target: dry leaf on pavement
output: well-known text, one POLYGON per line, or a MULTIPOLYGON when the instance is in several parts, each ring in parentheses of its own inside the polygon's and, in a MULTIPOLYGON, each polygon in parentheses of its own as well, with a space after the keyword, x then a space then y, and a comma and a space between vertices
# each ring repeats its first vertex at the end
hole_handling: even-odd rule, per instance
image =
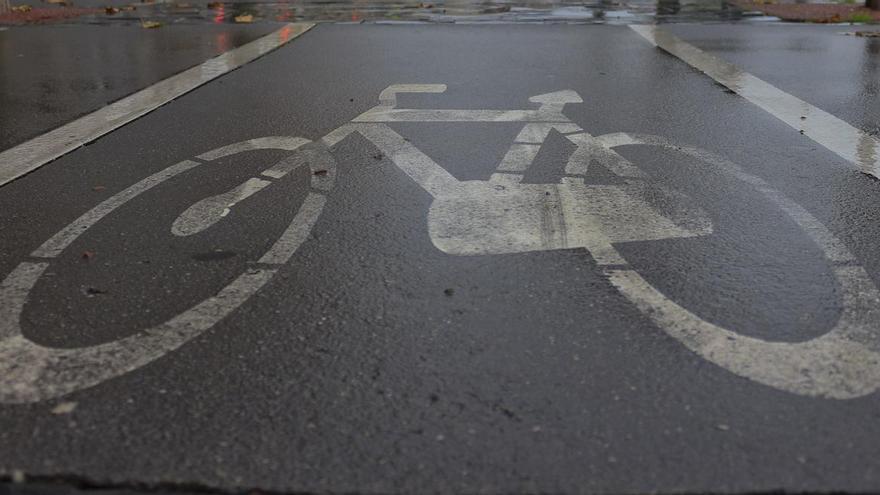
POLYGON ((52 409, 51 413, 55 415, 69 414, 75 410, 77 406, 77 402, 62 402, 56 406, 52 409))
POLYGON ((159 22, 153 21, 143 21, 141 24, 143 28, 148 29, 152 29, 161 27, 163 25, 159 22))
POLYGON ((236 23, 249 23, 253 22, 253 15, 249 14, 241 14, 243 15, 235 16, 234 19, 236 23))

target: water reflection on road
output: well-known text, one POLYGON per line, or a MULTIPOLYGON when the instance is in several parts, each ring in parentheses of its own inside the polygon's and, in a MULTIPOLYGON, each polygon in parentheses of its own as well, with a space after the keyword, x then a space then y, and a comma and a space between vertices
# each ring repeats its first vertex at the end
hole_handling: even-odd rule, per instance
MULTIPOLYGON (((730 20, 742 18, 742 10, 722 0, 605 0, 581 2, 569 0, 539 1, 472 1, 454 0, 420 1, 408 0, 387 2, 359 0, 349 1, 271 1, 192 2, 185 0, 157 0, 139 3, 137 11, 123 11, 112 16, 98 15, 90 18, 88 22, 115 22, 136 21, 145 15, 162 17, 177 22, 202 22, 221 23, 234 22, 234 18, 242 14, 253 14, 256 20, 287 22, 296 21, 369 22, 468 22, 613 23, 645 22, 656 19, 661 22, 711 20, 730 20)), ((79 0, 77 6, 103 7, 108 4, 128 5, 133 0, 79 0)))

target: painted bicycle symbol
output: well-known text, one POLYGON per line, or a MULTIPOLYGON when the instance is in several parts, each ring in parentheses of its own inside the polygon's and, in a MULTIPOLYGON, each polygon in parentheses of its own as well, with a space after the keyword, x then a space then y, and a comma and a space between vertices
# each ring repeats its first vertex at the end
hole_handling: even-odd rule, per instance
POLYGON ((0 402, 19 403, 45 400, 83 389, 139 368, 172 351, 219 322, 261 289, 306 241, 321 212, 338 173, 331 149, 354 132, 367 139, 434 199, 427 214, 429 238, 438 249, 451 255, 466 256, 577 248, 586 248, 613 286, 664 331, 707 360, 738 375, 775 388, 802 395, 842 399, 864 396, 880 388, 880 329, 874 317, 880 308, 880 294, 864 269, 842 243, 811 214, 764 181, 723 158, 703 150, 675 144, 662 137, 625 133, 592 136, 563 114, 564 105, 582 103, 580 96, 570 89, 529 98, 536 108, 521 110, 435 110, 397 108, 397 93, 443 93, 445 84, 399 84, 381 91, 378 105, 316 141, 293 137, 265 137, 228 145, 171 166, 114 195, 69 224, 31 253, 31 260, 21 262, 0 284, 0 402), (47 348, 28 339, 21 333, 20 318, 30 292, 51 262, 80 235, 124 204, 161 183, 213 160, 259 148, 291 151, 288 157, 229 191, 200 200, 181 213, 170 227, 175 236, 192 236, 219 223, 239 203, 302 167, 311 168, 311 188, 292 222, 270 248, 250 268, 214 295, 162 323, 119 340, 83 348, 47 348), (754 188, 782 210, 818 245, 832 269, 842 295, 843 311, 835 326, 822 336, 798 343, 775 342, 744 336, 704 320, 649 284, 614 247, 614 243, 712 235, 712 220, 699 208, 688 206, 689 198, 651 183, 647 174, 615 151, 618 147, 635 145, 665 148, 691 156, 754 188), (459 181, 387 125, 396 122, 522 122, 524 127, 488 181, 459 181), (560 183, 523 184, 523 177, 551 130, 556 130, 576 146, 560 183), (621 179, 621 185, 586 185, 583 178, 591 162, 596 160, 621 179), (643 199, 646 190, 658 190, 680 205, 673 214, 662 214, 643 199))

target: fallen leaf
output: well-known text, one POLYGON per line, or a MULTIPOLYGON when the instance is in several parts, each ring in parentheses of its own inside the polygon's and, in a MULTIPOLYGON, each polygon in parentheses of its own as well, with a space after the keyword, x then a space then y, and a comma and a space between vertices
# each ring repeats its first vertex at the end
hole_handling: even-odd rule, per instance
MULTIPOLYGON (((106 6, 108 7, 105 7, 105 13, 108 15, 113 15, 121 11, 119 10, 121 9, 114 7, 110 6, 106 6)), ((103 190, 103 186, 98 186, 96 187, 101 187, 103 190)), ((94 190, 98 190, 97 188, 94 190)))
POLYGON ((142 25, 143 28, 148 29, 153 29, 161 27, 163 25, 159 22, 153 21, 142 21, 141 25, 142 25))
POLYGON ((243 15, 235 16, 233 20, 237 23, 252 23, 254 18, 252 14, 241 14, 243 15))
MULTIPOLYGON (((96 185, 98 186, 94 186, 93 189, 95 191, 102 191, 106 189, 106 187, 101 185, 96 185)), ((115 13, 119 11, 119 9, 114 9, 114 12, 111 12, 113 13, 115 13)), ((113 8, 111 7, 107 7, 107 9, 111 9, 113 8)), ((108 11, 108 14, 109 14, 112 13, 108 11)))
POLYGON ((133 11, 137 9, 138 8, 134 5, 130 5, 122 7, 122 10, 127 11, 133 11))
POLYGON ((326 170, 317 170, 313 172, 313 175, 318 176, 324 176, 328 175, 328 171, 326 170))
POLYGON ((92 251, 84 251, 81 256, 82 259, 89 260, 93 258, 94 258, 96 253, 92 251))
POLYGON ((25 13, 32 11, 32 7, 29 5, 22 5, 18 6, 15 6, 10 9, 14 12, 25 13))
POLYGON ((77 402, 61 402, 51 410, 51 414, 58 415, 69 414, 75 410, 77 406, 77 402))

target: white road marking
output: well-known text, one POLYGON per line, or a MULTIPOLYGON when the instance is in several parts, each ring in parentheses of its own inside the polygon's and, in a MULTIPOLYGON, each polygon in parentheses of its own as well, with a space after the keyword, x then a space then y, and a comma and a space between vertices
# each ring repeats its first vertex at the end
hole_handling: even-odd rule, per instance
POLYGON ((547 138, 550 131, 554 129, 563 134, 578 132, 584 130, 575 123, 530 123, 523 126, 523 128, 517 136, 515 140, 516 143, 531 144, 542 144, 547 138))
MULTIPOLYGON (((435 197, 428 214, 428 228, 432 241, 437 248, 449 254, 460 255, 483 255, 577 248, 586 248, 599 265, 626 265, 626 261, 612 248, 612 243, 705 235, 712 232, 711 223, 702 210, 695 208, 680 211, 676 222, 662 216, 643 199, 645 186, 641 181, 618 186, 584 184, 583 177, 567 177, 557 184, 521 184, 522 173, 529 168, 541 145, 514 143, 489 181, 463 181, 453 188, 441 188, 432 193, 435 197)), ((581 132, 567 135, 578 147, 569 160, 569 171, 585 173, 590 160, 597 160, 626 179, 645 177, 641 170, 588 134, 581 132)), ((529 99, 545 106, 581 100, 575 92, 562 91, 529 99)), ((520 134, 524 139, 546 138, 553 125, 526 124, 520 134)), ((563 110, 559 105, 554 112, 563 110)))
POLYGON ((736 374, 785 391, 804 395, 840 399, 848 399, 870 394, 880 387, 880 293, 864 269, 855 263, 855 258, 840 240, 808 212, 758 177, 748 174, 735 164, 723 158, 699 149, 676 145, 661 137, 619 133, 598 138, 613 146, 636 144, 659 146, 695 157, 738 179, 755 187, 788 214, 820 248, 831 265, 842 296, 843 313, 833 329, 820 337, 799 343, 775 342, 745 336, 710 323, 682 307, 653 287, 633 269, 611 269, 607 271, 610 280, 622 293, 661 328, 700 356, 736 374))
MULTIPOLYGON (((296 154, 263 171, 262 176, 277 180, 306 162, 312 170, 312 190, 325 191, 332 187, 337 173, 335 162, 326 149, 356 131, 368 139, 412 179, 434 197, 427 219, 429 236, 437 248, 454 255, 500 254, 581 247, 588 250, 616 288, 658 326, 702 357, 738 375, 786 391, 811 396, 845 399, 869 394, 880 388, 880 292, 843 243, 811 214, 765 182, 723 158, 695 148, 677 146, 660 137, 619 133, 593 137, 569 122, 545 121, 540 127, 527 120, 519 137, 528 142, 514 143, 513 159, 502 162, 490 181, 459 181, 389 127, 380 123, 345 124, 315 143, 258 139, 219 148, 199 157, 215 159, 233 153, 273 146, 296 150, 296 154), (787 213, 821 249, 832 267, 842 294, 843 313, 834 328, 824 336, 798 343, 773 342, 747 337, 707 322, 664 295, 633 270, 615 248, 614 243, 707 235, 713 231, 711 221, 702 209, 684 205, 683 197, 646 182, 644 173, 611 148, 627 145, 658 146, 695 157, 750 185, 787 213), (566 168, 572 175, 555 184, 521 184, 522 174, 504 172, 503 167, 525 172, 538 146, 553 127, 575 131, 566 135, 577 147, 566 168), (582 175, 594 160, 620 176, 622 185, 585 184, 582 175), (666 194, 672 209, 662 216, 647 198, 656 195, 655 189, 666 194)), ((149 177, 104 202, 63 229, 32 254, 47 261, 23 261, 0 285, 0 402, 30 402, 63 395, 138 368, 176 348, 218 322, 270 280, 278 265, 285 263, 308 236, 326 201, 322 193, 310 192, 284 234, 258 260, 271 268, 248 271, 212 297, 162 324, 118 341, 80 349, 45 348, 23 337, 19 322, 28 294, 51 261, 78 236, 117 207, 166 180, 200 164, 188 159, 149 177)), ((542 107, 534 111, 499 111, 540 113, 557 119, 565 105, 580 98, 570 90, 531 98, 542 107)), ((384 93, 383 112, 396 103, 395 94, 404 90, 442 92, 444 85, 399 85, 384 93)), ((494 110, 453 110, 478 116, 494 110)), ((431 110, 422 110, 431 122, 437 121, 431 110)), ((251 193, 235 190, 235 201, 251 193)), ((217 215, 193 215, 199 222, 217 215)))
POLYGON ((271 248, 259 259, 260 263, 281 265, 286 262, 307 238, 326 202, 325 196, 314 193, 309 193, 293 220, 286 230, 271 248))
MULTIPOLYGON (((436 197, 429 210, 428 227, 432 241, 437 248, 449 254, 462 255, 500 254, 560 249, 584 248, 590 251, 600 264, 625 264, 619 256, 609 254, 611 243, 706 235, 712 231, 692 231, 676 224, 661 215, 649 204, 627 190, 631 186, 585 185, 581 179, 569 178, 558 184, 529 184, 509 183, 499 187, 499 183, 483 181, 464 181, 454 190, 449 190, 436 197)), ((705 225, 709 222, 692 222, 705 225)))
POLYGON ((441 93, 446 90, 446 85, 394 85, 383 91, 384 101, 380 96, 380 104, 352 120, 357 123, 414 122, 530 122, 571 124, 570 120, 561 112, 565 104, 583 102, 576 92, 568 90, 534 96, 528 101, 541 104, 537 110, 471 110, 395 109, 396 93, 403 92, 422 92, 441 93), (385 95, 391 88, 395 90, 385 95))
POLYGON ((368 139, 420 186, 433 196, 457 189, 459 182, 447 171, 389 127, 372 125, 364 125, 354 127, 358 132, 368 139))
POLYGON ((397 105, 396 95, 399 93, 444 93, 448 87, 444 84, 395 84, 384 89, 380 94, 378 98, 380 106, 393 107, 397 105))
POLYGON ((243 183, 227 192, 205 198, 195 203, 184 211, 172 224, 171 231, 175 236, 187 236, 199 233, 208 228, 229 214, 235 205, 270 185, 272 181, 254 178, 249 178, 243 183))
POLYGON ((196 158, 206 161, 211 161, 245 151, 264 149, 274 149, 292 151, 310 142, 308 139, 298 137, 276 136, 271 136, 252 139, 235 143, 201 154, 196 158))
MULTIPOLYGON (((270 185, 271 181, 260 178, 249 178, 243 183, 226 192, 205 198, 193 204, 177 217, 172 224, 171 231, 176 236, 187 236, 199 233, 210 227, 228 215, 237 204, 270 185)), ((274 136, 253 139, 236 143, 199 155, 197 159, 210 161, 246 151, 262 149, 273 149, 293 151, 310 142, 308 139, 274 136)), ((268 178, 280 179, 304 162, 294 160, 303 154, 296 154, 292 162, 290 156, 260 174, 268 178)))
POLYGON ((522 172, 528 169, 537 155, 541 147, 541 144, 523 144, 515 143, 509 149, 503 158, 497 169, 499 172, 522 172))
POLYGON ((566 165, 565 172, 571 175, 583 175, 587 173, 590 161, 595 160, 599 161, 612 172, 621 177, 636 178, 647 178, 646 174, 640 169, 618 154, 596 141, 594 137, 585 132, 566 135, 567 139, 577 146, 566 165))
POLYGON ((90 347, 70 349, 44 347, 21 335, 20 318, 28 294, 48 264, 23 262, 0 285, 0 309, 4 317, 0 321, 0 335, 4 336, 0 344, 0 402, 7 403, 33 402, 63 395, 139 368, 177 348, 223 319, 272 278, 276 270, 270 269, 252 270, 240 276, 217 294, 163 323, 123 339, 90 347))
MULTIPOLYGON (((34 252, 33 256, 48 259, 42 262, 23 262, 0 283, 0 403, 24 403, 45 400, 95 385, 103 381, 137 369, 179 347, 211 327, 231 313, 268 282, 277 271, 276 265, 285 264, 302 243, 323 209, 324 197, 321 193, 309 193, 298 213, 276 243, 263 254, 258 263, 271 266, 250 269, 215 294, 163 323, 120 340, 82 348, 50 348, 33 342, 22 334, 20 320, 28 295, 53 258, 90 227, 122 205, 165 181, 202 164, 189 160, 184 160, 144 179, 100 204, 57 233, 34 252)), ((230 153, 269 148, 288 149, 293 142, 304 143, 308 140, 282 138, 269 138, 238 143, 201 155, 220 158, 230 153)), ((321 190, 330 187, 336 174, 335 165, 332 161, 320 161, 319 166, 327 173, 312 176, 312 187, 321 190)))
POLYGON ((352 120, 352 122, 363 123, 408 122, 560 122, 565 122, 569 119, 560 113, 535 110, 490 110, 402 109, 381 109, 366 112, 352 120))
POLYGON ((31 256, 41 258, 49 258, 56 257, 72 242, 80 235, 118 207, 159 184, 177 175, 200 165, 198 161, 184 160, 144 179, 106 200, 90 210, 73 222, 54 235, 33 252, 31 256))
POLYGON ((0 153, 0 186, 26 174, 65 154, 142 116, 200 86, 281 46, 309 30, 315 24, 307 23, 291 23, 272 33, 214 58, 155 84, 61 127, 0 153))
POLYGON ((836 117, 766 82, 730 63, 707 53, 692 45, 685 42, 658 26, 648 25, 629 25, 632 29, 652 44, 677 57, 722 84, 783 122, 851 163, 862 172, 880 178, 880 140, 836 117))

